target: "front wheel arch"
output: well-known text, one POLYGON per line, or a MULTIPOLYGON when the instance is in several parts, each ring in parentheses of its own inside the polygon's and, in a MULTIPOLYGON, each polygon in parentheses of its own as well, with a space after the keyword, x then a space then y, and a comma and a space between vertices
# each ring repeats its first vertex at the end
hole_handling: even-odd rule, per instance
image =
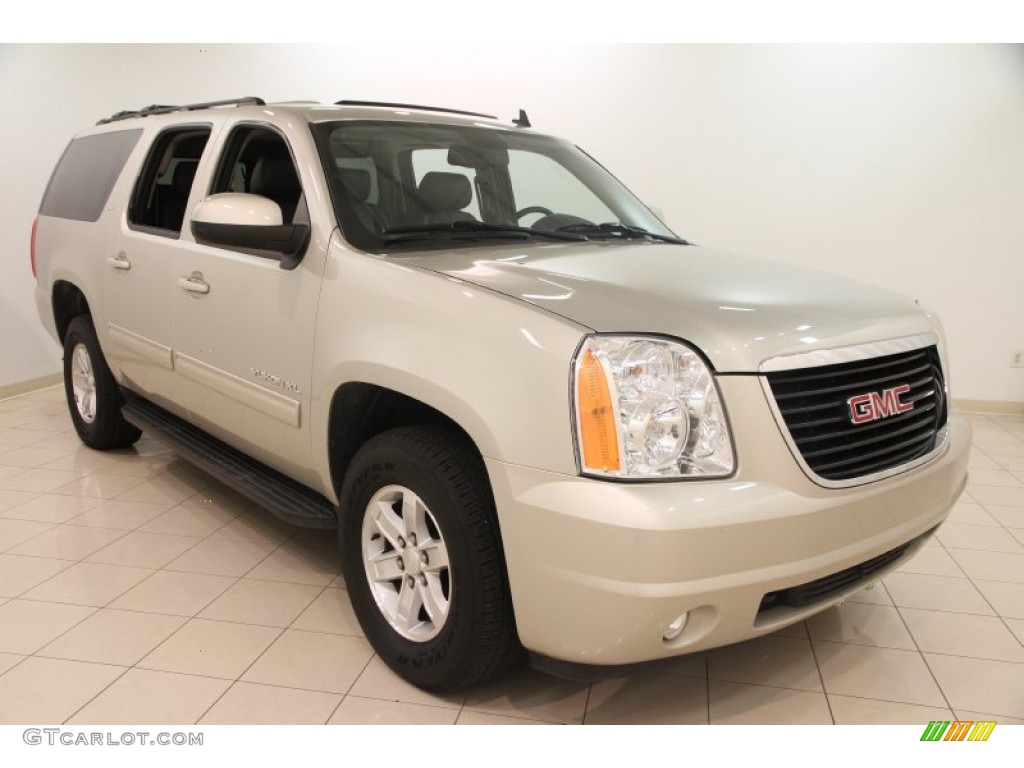
POLYGON ((408 426, 428 425, 449 431, 470 446, 477 458, 483 454, 476 442, 462 426, 440 410, 415 398, 380 385, 357 381, 341 384, 335 391, 331 401, 328 428, 328 456, 332 488, 339 495, 351 462, 359 449, 375 436, 391 429, 408 426))

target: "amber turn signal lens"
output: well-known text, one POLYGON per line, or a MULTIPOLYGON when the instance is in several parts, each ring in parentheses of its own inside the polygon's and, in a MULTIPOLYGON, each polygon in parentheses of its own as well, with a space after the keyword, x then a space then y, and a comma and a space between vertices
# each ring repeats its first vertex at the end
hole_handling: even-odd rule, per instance
POLYGON ((620 461, 614 411, 607 380, 601 361, 588 348, 579 366, 577 374, 577 411, 579 422, 583 464, 585 468, 608 472, 619 471, 620 461))

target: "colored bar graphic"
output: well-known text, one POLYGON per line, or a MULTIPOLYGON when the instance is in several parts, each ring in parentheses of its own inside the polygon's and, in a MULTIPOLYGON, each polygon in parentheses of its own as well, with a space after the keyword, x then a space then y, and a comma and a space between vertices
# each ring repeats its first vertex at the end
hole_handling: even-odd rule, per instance
POLYGON ((966 737, 970 728, 973 724, 973 721, 954 721, 943 741, 963 741, 966 737))
POLYGON ((996 721, 978 721, 975 725, 967 739, 974 741, 987 741, 994 728, 996 725, 996 721))
POLYGON ((995 721, 935 721, 930 721, 920 739, 922 741, 987 741, 998 722, 995 721))

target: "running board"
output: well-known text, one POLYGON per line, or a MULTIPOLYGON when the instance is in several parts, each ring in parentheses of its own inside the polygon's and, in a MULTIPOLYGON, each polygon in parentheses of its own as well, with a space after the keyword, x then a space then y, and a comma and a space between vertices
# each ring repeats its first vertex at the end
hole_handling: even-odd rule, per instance
POLYGON ((325 497, 208 434, 201 429, 136 395, 129 393, 122 411, 125 419, 155 439, 166 444, 187 460, 287 522, 307 528, 337 529, 337 518, 335 508, 325 497))

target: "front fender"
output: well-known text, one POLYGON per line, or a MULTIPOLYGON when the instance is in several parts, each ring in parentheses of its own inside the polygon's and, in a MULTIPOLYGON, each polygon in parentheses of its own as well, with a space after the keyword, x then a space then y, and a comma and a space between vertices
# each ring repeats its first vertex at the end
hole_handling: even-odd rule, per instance
POLYGON ((465 430, 485 458, 567 474, 576 474, 570 410, 570 364, 586 328, 509 297, 445 276, 350 250, 336 234, 329 251, 319 310, 313 375, 312 438, 324 489, 331 489, 327 434, 332 394, 344 383, 356 381, 372 384, 409 396, 446 415, 465 430))

